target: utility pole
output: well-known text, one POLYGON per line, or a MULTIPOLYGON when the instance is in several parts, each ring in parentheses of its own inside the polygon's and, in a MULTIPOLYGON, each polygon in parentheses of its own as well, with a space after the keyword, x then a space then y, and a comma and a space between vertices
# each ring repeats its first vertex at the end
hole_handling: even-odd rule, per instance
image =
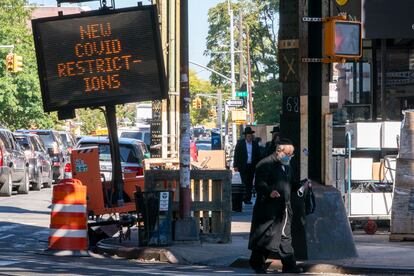
POLYGON ((223 119, 222 112, 222 96, 221 89, 218 89, 217 92, 217 125, 219 129, 220 134, 221 148, 222 150, 223 148, 223 137, 222 124, 223 126, 222 117, 223 119))
POLYGON ((178 94, 176 87, 176 73, 179 73, 176 70, 176 43, 176 8, 175 4, 171 3, 168 6, 168 75, 169 87, 168 91, 169 95, 169 143, 169 149, 171 157, 177 157, 176 140, 177 135, 176 126, 176 112, 177 114, 176 105, 176 99, 178 94))
POLYGON ((180 0, 180 16, 181 20, 180 25, 180 48, 181 52, 180 59, 180 140, 179 156, 180 164, 180 182, 179 203, 180 219, 175 222, 175 240, 185 241, 198 240, 199 234, 197 221, 191 217, 191 201, 190 178, 190 119, 189 106, 191 101, 189 87, 189 49, 188 45, 189 41, 188 36, 188 0, 180 0))
POLYGON ((238 40, 239 50, 239 86, 240 88, 243 84, 244 80, 244 67, 243 48, 243 15, 242 11, 240 11, 239 18, 239 42, 238 40))
MULTIPOLYGON (((233 10, 231 6, 231 0, 228 0, 228 11, 230 18, 230 42, 231 70, 231 93, 232 99, 236 99, 236 93, 235 86, 236 82, 235 77, 235 67, 234 52, 235 54, 234 47, 234 17, 233 10)), ((235 147, 237 142, 237 132, 236 125, 233 121, 232 126, 232 143, 233 147, 235 147)))
POLYGON ((249 108, 250 114, 249 119, 249 123, 252 124, 254 123, 254 118, 253 99, 253 94, 251 82, 251 69, 250 50, 250 45, 249 28, 247 27, 246 33, 247 53, 247 58, 248 76, 247 85, 249 104, 249 108))

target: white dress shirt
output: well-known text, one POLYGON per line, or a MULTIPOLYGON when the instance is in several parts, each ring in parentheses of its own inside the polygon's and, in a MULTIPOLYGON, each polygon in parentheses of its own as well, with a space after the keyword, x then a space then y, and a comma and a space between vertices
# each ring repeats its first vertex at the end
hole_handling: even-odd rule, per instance
POLYGON ((252 142, 250 142, 250 143, 246 141, 247 155, 248 156, 247 160, 247 164, 251 164, 252 162, 252 142))

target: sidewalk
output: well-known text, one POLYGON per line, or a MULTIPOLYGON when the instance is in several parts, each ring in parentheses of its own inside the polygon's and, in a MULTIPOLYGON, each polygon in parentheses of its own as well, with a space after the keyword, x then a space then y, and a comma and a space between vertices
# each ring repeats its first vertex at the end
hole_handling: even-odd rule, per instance
MULTIPOLYGON (((252 210, 252 205, 244 206, 243 213, 233 213, 232 220, 232 243, 226 244, 216 244, 195 242, 174 244, 170 247, 160 248, 143 248, 137 247, 138 242, 136 230, 132 232, 130 241, 125 241, 120 244, 118 238, 105 239, 97 245, 99 251, 122 257, 145 260, 154 260, 180 264, 191 264, 218 267, 237 267, 248 268, 248 259, 251 253, 247 248, 252 210)), ((359 257, 358 258, 331 260, 317 260, 298 262, 300 266, 304 268, 305 272, 322 273, 336 273, 353 274, 370 273, 393 274, 414 274, 414 242, 388 242, 388 232, 379 232, 375 235, 367 235, 362 231, 353 233, 359 257)), ((280 261, 271 259, 270 269, 281 269, 280 261)))

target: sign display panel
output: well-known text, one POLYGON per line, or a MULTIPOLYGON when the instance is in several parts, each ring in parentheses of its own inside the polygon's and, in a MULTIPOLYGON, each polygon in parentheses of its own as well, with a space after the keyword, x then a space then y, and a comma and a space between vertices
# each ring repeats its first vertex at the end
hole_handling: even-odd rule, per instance
POLYGON ((147 100, 161 99, 166 97, 165 75, 155 6, 145 6, 111 11, 98 11, 72 15, 38 19, 32 21, 44 109, 47 113, 65 108, 76 108, 117 104, 147 100))
POLYGON ((337 55, 358 56, 360 55, 361 31, 361 25, 357 24, 341 22, 336 22, 335 27, 335 52, 337 55))

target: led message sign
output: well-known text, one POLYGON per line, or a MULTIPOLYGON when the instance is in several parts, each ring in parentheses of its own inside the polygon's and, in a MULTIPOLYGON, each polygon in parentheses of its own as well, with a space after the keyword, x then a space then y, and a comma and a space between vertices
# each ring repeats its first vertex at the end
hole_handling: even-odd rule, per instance
POLYGON ((112 11, 98 11, 72 15, 38 19, 32 21, 44 109, 48 112, 68 108, 75 108, 119 104, 144 100, 162 99, 166 97, 165 73, 163 64, 156 10, 153 5, 112 11))

